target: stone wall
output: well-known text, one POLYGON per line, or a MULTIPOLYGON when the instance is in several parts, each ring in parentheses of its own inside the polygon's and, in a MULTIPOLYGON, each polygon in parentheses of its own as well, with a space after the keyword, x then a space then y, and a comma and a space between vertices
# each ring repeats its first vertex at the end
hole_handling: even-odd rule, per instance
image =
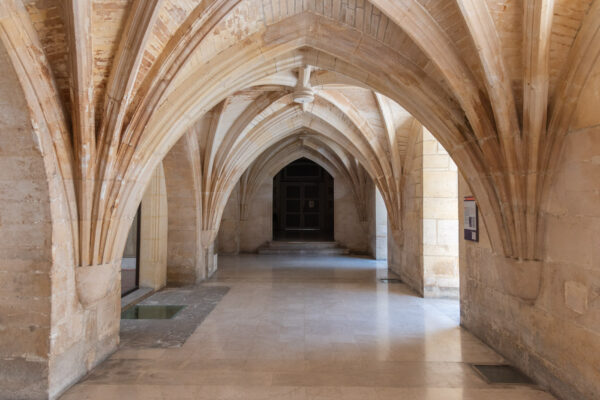
POLYGON ((0 398, 6 399, 29 398, 43 398, 48 389, 48 367, 50 348, 51 311, 52 227, 50 208, 50 198, 43 159, 28 115, 26 102, 4 47, 0 44, 0 105, 2 112, 0 123, 0 233, 0 245, 0 334, 3 339, 0 343, 0 398))
MULTIPOLYGON (((273 186, 271 177, 262 182, 248 205, 247 216, 246 220, 239 221, 239 183, 235 188, 229 198, 222 217, 218 238, 219 254, 235 254, 239 252, 250 253, 256 252, 260 246, 272 240, 272 208, 273 186), (239 242, 239 247, 235 244, 239 242)), ((368 231, 369 221, 360 222, 356 207, 355 199, 347 182, 340 178, 334 180, 334 239, 354 253, 361 254, 369 254, 368 231)))
MULTIPOLYGON (((501 271, 507 268, 510 261, 493 254, 484 224, 480 221, 480 239, 478 243, 460 240, 461 321, 464 326, 509 359, 513 363, 561 398, 567 400, 597 399, 600 392, 600 292, 600 117, 596 107, 600 102, 600 63, 589 84, 585 87, 561 155, 557 170, 553 177, 548 199, 543 205, 543 261, 539 295, 534 302, 525 302, 509 294, 501 278, 501 271)), ((466 183, 461 179, 460 196, 471 195, 466 183)), ((461 232, 463 227, 461 210, 461 232)))
POLYGON ((226 205, 223 211, 220 228, 218 233, 217 242, 219 254, 238 254, 240 251, 240 227, 239 182, 234 188, 226 205))
POLYGON ((377 260, 386 260, 388 251, 388 214, 384 200, 379 190, 375 187, 375 217, 372 225, 375 227, 375 245, 372 253, 377 260))
POLYGON ((67 388, 81 378, 116 350, 119 342, 120 312, 120 272, 121 259, 108 264, 91 267, 64 267, 55 263, 53 270, 53 301, 50 363, 49 367, 50 375, 49 398, 56 398, 67 388))
POLYGON ((423 180, 422 191, 422 213, 423 235, 422 256, 424 280, 424 296, 429 297, 447 297, 458 298, 459 279, 458 220, 458 175, 456 166, 444 148, 428 131, 423 130, 422 155, 423 180))
POLYGON ((369 254, 369 242, 368 231, 369 221, 360 221, 357 209, 356 201, 348 182, 340 178, 334 179, 334 238, 341 246, 349 249, 352 253, 359 254, 369 254))
POLYGON ((273 210, 272 212, 273 202, 273 180, 269 178, 261 183, 256 193, 251 202, 247 206, 247 219, 240 221, 240 251, 247 253, 254 252, 262 245, 271 240, 273 236, 272 230, 273 210))
MULTIPOLYGON (((93 267, 112 271, 112 273, 96 275, 97 272, 87 271, 90 267, 74 267, 72 260, 65 257, 73 249, 63 249, 66 245, 64 239, 64 221, 54 218, 54 257, 52 271, 52 326, 50 334, 50 345, 48 387, 48 393, 38 398, 56 398, 66 388, 79 379, 114 351, 119 343, 120 305, 120 271, 121 259, 115 260, 112 264, 93 267), (111 280, 104 285, 98 281, 97 276, 106 276, 111 280), (94 292, 104 287, 106 292, 94 292), (90 298, 94 298, 90 303, 86 300, 90 298)), ((166 284, 166 261, 167 235, 166 190, 162 165, 155 170, 144 195, 142 209, 140 255, 140 285, 158 289, 166 284)), ((17 398, 37 398, 28 394, 17 398)))
POLYGON ((390 234, 388 241, 388 263, 390 268, 401 276, 402 280, 421 295, 428 297, 458 297, 459 278, 458 269, 458 229, 457 170, 456 166, 444 148, 426 129, 421 133, 415 134, 410 143, 404 170, 404 183, 402 197, 403 205, 401 243, 390 234))
POLYGON ((272 202, 273 192, 271 179, 267 179, 262 182, 247 206, 246 219, 240 220, 240 209, 239 182, 235 187, 232 192, 225 207, 221 221, 218 237, 218 250, 219 254, 227 254, 252 253, 256 252, 259 247, 272 239, 272 202))
POLYGON ((96 297, 93 302, 84 304, 82 291, 89 287, 77 280, 91 267, 77 268, 75 262, 70 217, 65 199, 52 189, 62 184, 57 171, 42 156, 40 137, 32 125, 31 116, 16 74, 6 53, 4 46, 0 45, 0 105, 2 117, 0 121, 0 232, 2 239, 0 246, 0 338, 0 399, 40 399, 55 398, 67 387, 79 379, 116 349, 118 342, 119 318, 119 277, 116 266, 120 259, 111 264, 96 266, 95 270, 109 271, 110 283, 101 290, 91 289, 96 297))
POLYGON ((423 275, 422 246, 423 226, 422 222, 423 210, 422 192, 423 138, 422 132, 412 136, 404 165, 404 181, 402 197, 402 222, 401 243, 392 235, 388 235, 388 265, 395 273, 399 274, 402 280, 421 295, 423 295, 423 275))
POLYGON ((142 287, 148 287, 157 290, 166 285, 167 267, 168 212, 166 187, 163 167, 161 163, 153 174, 144 195, 141 206, 140 247, 140 266, 139 285, 142 287))
POLYGON ((163 162, 167 192, 168 220, 167 276, 167 283, 174 285, 183 285, 193 283, 203 278, 202 257, 197 216, 199 212, 196 200, 195 183, 192 174, 192 167, 184 138, 180 139, 166 156, 163 162))
POLYGON ((388 230, 388 218, 385 203, 379 191, 374 182, 369 181, 367 187, 367 203, 366 207, 367 215, 367 221, 364 223, 367 225, 368 235, 369 254, 378 260, 387 260, 388 246, 387 234, 388 230))
MULTIPOLYGON (((376 185, 370 180, 365 186, 365 203, 366 219, 363 223, 366 229, 367 237, 368 253, 377 259, 377 236, 376 215, 377 217, 376 208, 376 185), (372 223, 367 223, 368 221, 372 223)), ((386 229, 387 227, 387 219, 386 221, 386 229)))

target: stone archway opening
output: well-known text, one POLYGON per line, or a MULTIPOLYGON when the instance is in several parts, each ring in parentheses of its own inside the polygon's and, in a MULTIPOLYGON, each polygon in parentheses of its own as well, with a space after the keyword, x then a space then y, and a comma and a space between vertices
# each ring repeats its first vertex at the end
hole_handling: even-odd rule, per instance
POLYGON ((146 188, 141 202, 130 227, 121 262, 121 298, 131 293, 129 297, 121 302, 125 306, 134 301, 140 296, 162 288, 167 284, 167 246, 168 224, 167 191, 162 162, 155 170, 146 188))

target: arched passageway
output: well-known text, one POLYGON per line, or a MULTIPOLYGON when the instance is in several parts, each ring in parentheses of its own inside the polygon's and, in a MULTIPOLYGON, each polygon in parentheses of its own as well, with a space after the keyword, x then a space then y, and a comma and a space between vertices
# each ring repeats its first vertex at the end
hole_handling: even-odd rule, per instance
MULTIPOLYGON (((11 396, 54 397, 105 358, 118 345, 119 273, 128 232, 135 214, 157 170, 164 167, 164 185, 168 210, 167 238, 161 242, 166 252, 151 258, 166 269, 166 280, 175 284, 202 283, 218 270, 219 233, 224 217, 235 211, 240 227, 253 212, 249 200, 262 173, 299 153, 318 162, 345 184, 352 224, 370 233, 370 209, 377 189, 388 212, 391 264, 414 289, 426 296, 429 284, 415 265, 437 246, 417 246, 425 237, 425 223, 418 234, 410 227, 412 203, 445 202, 424 181, 440 171, 423 173, 420 184, 413 175, 415 161, 431 168, 452 158, 461 174, 455 193, 475 199, 481 218, 479 242, 460 242, 462 323, 540 383, 565 398, 593 398, 599 390, 594 355, 585 349, 598 347, 599 327, 595 314, 598 217, 598 113, 600 0, 473 1, 375 0, 370 1, 150 0, 115 0, 78 2, 7 0, 0 3, 0 35, 4 52, 1 68, 7 78, 2 90, 15 104, 2 104, 2 119, 6 124, 3 161, 16 153, 30 155, 31 167, 9 168, 7 186, 27 185, 16 200, 2 192, 8 215, 1 225, 8 238, 30 231, 32 247, 43 250, 39 260, 20 247, 8 250, 2 261, 34 269, 44 281, 46 307, 36 315, 8 313, 11 328, 30 329, 28 346, 3 346, 2 361, 28 382, 43 382, 35 387, 10 386, 11 396), (428 135, 446 149, 443 153, 413 158, 415 147, 425 150, 428 135), (237 207, 227 208, 231 196, 238 197, 237 207)), ((23 280, 6 280, 10 293, 20 291, 23 280)), ((15 310, 29 310, 29 299, 21 299, 15 310)), ((443 218, 435 214, 436 236, 443 218)), ((153 220, 165 222, 167 215, 159 212, 153 220)))

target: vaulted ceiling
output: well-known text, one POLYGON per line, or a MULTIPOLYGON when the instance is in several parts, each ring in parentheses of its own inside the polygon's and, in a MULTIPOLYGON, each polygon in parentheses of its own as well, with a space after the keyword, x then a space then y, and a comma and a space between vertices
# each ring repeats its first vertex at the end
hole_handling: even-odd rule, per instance
MULTIPOLYGON (((90 37, 96 115, 101 115, 114 60, 118 53, 128 20, 138 7, 154 8, 150 23, 146 28, 144 45, 136 49, 141 57, 133 92, 140 86, 171 40, 176 39, 207 6, 203 0, 161 0, 143 1, 139 6, 132 0, 91 0, 89 9, 90 37)), ((526 2, 522 0, 485 0, 487 8, 499 38, 501 54, 509 76, 517 104, 522 104, 524 58, 523 39, 526 33, 524 4, 530 3, 529 7, 552 6, 552 24, 549 30, 549 64, 550 98, 555 91, 574 39, 593 0, 563 0, 526 2)), ((440 83, 445 81, 427 55, 400 27, 378 10, 377 6, 395 3, 391 0, 371 3, 367 1, 308 1, 304 0, 272 1, 255 2, 257 17, 264 23, 271 23, 305 10, 339 20, 401 52, 440 83)), ((70 90, 72 79, 69 69, 69 24, 65 2, 60 0, 22 0, 50 64, 65 107, 70 110, 70 90)), ((430 23, 436 23, 452 43, 481 86, 485 83, 484 73, 478 59, 476 45, 462 16, 461 6, 468 7, 467 1, 422 0, 396 2, 403 8, 420 6, 430 15, 430 23)), ((242 6, 232 18, 243 18, 242 6)), ((222 23, 215 35, 220 35, 227 23, 222 23)))
POLYGON ((276 171, 266 165, 273 162, 280 170, 282 160, 293 161, 290 156, 304 152, 316 158, 325 166, 329 165, 334 175, 341 175, 354 185, 357 204, 364 204, 364 188, 366 176, 372 178, 381 191, 391 216, 390 220, 393 230, 400 230, 402 172, 409 139, 420 132, 421 126, 412 116, 391 100, 368 89, 349 85, 321 83, 327 71, 312 71, 307 82, 313 95, 312 102, 301 104, 295 102, 298 71, 290 71, 288 78, 290 86, 256 86, 234 93, 197 119, 188 132, 197 141, 202 173, 200 189, 204 196, 204 226, 206 230, 215 229, 230 192, 241 177, 243 185, 242 194, 249 198, 265 173, 273 175, 276 171))
MULTIPOLYGON (((414 118, 437 137, 452 156, 478 198, 495 250, 511 258, 538 259, 538 221, 548 173, 552 169, 582 88, 600 51, 600 0, 92 0, 4 0, 0 5, 1 38, 20 74, 36 123, 52 135, 52 149, 61 178, 60 190, 69 205, 81 265, 100 264, 118 256, 130 220, 153 169, 180 137, 193 131, 197 137, 204 193, 224 192, 266 150, 292 136, 310 134, 322 144, 333 143, 345 154, 355 159, 375 179, 391 210, 399 201, 403 155, 407 142, 401 126, 411 131, 414 118), (310 86, 316 90, 314 102, 303 106, 292 102, 300 70, 311 66, 310 86)), ((210 198, 205 208, 222 203, 222 198, 210 198)), ((214 230, 215 216, 207 219, 205 229, 214 230)))

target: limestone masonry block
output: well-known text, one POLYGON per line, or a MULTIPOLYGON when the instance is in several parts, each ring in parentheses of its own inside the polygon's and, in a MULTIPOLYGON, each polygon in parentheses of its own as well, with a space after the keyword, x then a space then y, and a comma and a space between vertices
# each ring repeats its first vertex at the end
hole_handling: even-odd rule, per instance
POLYGON ((588 307, 588 290, 587 286, 578 282, 572 281, 565 281, 564 286, 564 297, 566 306, 570 309, 579 314, 583 314, 587 311, 588 307))

